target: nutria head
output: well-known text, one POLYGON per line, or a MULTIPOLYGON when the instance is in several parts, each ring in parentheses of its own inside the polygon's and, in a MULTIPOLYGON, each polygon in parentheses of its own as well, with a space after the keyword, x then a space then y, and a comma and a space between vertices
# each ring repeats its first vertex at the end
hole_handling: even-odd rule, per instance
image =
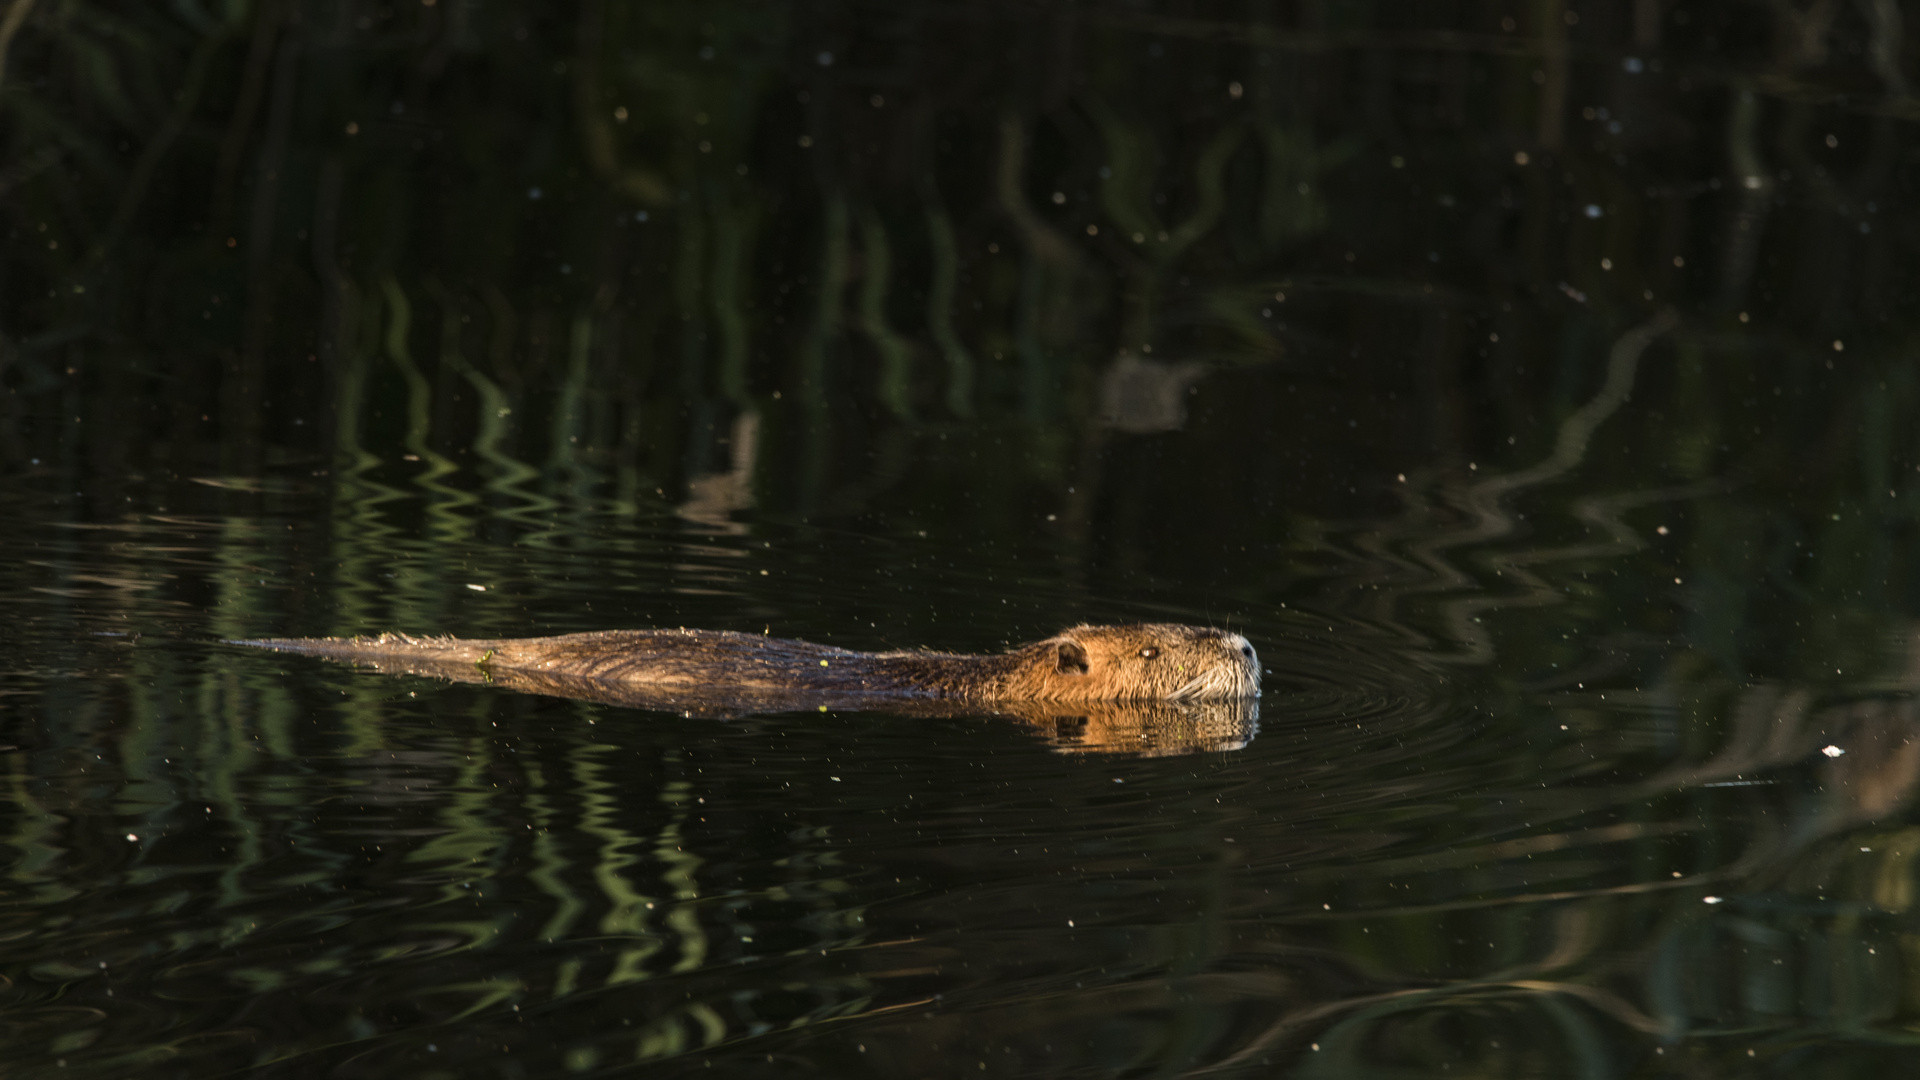
POLYGON ((1016 695, 1038 700, 1121 701, 1133 700, 1196 701, 1250 698, 1260 695, 1260 671, 1256 653, 1245 637, 1229 631, 1174 624, 1134 624, 1118 626, 1078 626, 1021 650, 1027 662, 1018 674, 1016 695))

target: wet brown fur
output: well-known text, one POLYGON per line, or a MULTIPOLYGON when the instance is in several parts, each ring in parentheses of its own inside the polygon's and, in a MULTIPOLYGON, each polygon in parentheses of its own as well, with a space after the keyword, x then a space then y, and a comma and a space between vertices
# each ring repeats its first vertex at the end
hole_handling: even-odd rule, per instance
POLYGON ((794 640, 722 631, 680 630, 609 631, 527 639, 474 640, 385 634, 372 638, 265 639, 237 643, 425 674, 500 676, 502 681, 633 687, 665 695, 753 697, 772 695, 878 696, 980 702, 1043 702, 1216 701, 1259 697, 1259 663, 1246 639, 1226 631, 1173 624, 1134 624, 1119 626, 1080 626, 1001 654, 975 655, 913 651, 866 653, 794 640))

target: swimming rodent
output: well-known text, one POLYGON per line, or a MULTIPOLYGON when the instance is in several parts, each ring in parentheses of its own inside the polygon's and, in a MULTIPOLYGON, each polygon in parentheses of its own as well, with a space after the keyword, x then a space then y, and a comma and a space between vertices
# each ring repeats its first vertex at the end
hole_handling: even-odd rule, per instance
POLYGON ((378 637, 263 639, 236 643, 466 681, 500 681, 519 688, 570 696, 657 700, 670 709, 687 702, 766 706, 816 700, 842 707, 886 700, 935 700, 962 703, 1206 702, 1251 699, 1260 695, 1260 667, 1248 639, 1231 631, 1174 624, 1135 624, 1115 626, 1077 626, 1000 654, 978 655, 915 651, 866 653, 790 639, 722 631, 686 630, 625 630, 518 639, 476 640, 383 634, 378 637))

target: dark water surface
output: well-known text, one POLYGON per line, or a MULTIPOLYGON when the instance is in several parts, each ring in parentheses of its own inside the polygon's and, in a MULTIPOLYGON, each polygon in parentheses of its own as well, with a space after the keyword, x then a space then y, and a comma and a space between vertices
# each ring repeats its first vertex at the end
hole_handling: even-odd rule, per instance
POLYGON ((1920 496, 1917 10, 1901 2, 751 4, 9 0, 0 14, 0 982, 0 1076, 1882 1077, 1920 1063, 1920 496), (383 674, 225 644, 244 637, 399 632, 501 637, 654 625, 765 632, 852 647, 995 650, 1078 621, 1224 624, 1252 638, 1268 671, 1259 706, 1231 715, 904 716, 828 709, 722 719, 383 674))

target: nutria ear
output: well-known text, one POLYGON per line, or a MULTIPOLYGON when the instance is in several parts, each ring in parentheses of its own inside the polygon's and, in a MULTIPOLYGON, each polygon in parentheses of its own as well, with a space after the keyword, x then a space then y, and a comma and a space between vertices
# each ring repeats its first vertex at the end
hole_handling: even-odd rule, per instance
POLYGON ((1056 673, 1064 675, 1082 676, 1088 674, 1089 664, 1085 650, 1078 643, 1067 641, 1057 645, 1056 673))

